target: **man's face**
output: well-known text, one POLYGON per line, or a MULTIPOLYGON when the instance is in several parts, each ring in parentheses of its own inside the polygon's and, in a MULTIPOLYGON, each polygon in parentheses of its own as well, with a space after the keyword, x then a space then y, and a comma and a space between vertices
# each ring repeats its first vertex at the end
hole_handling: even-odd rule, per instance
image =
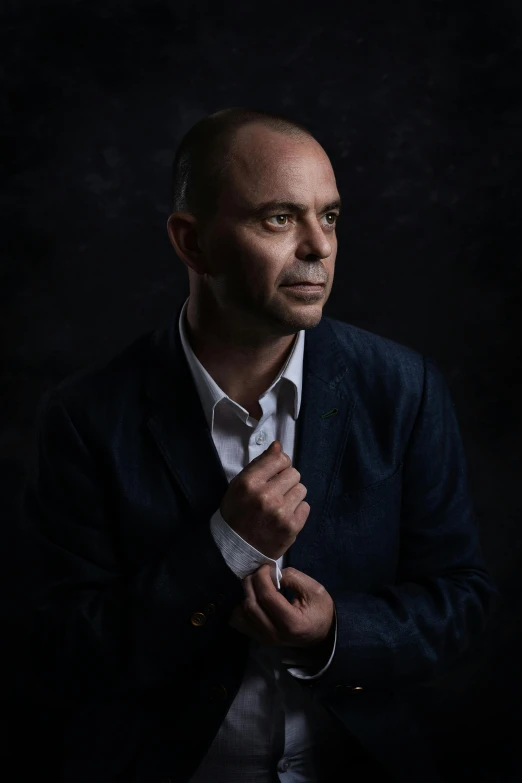
POLYGON ((315 326, 320 320, 332 287, 337 246, 335 226, 339 209, 334 203, 340 200, 333 171, 328 157, 322 147, 313 139, 294 139, 257 125, 248 125, 236 134, 233 161, 228 172, 217 213, 203 239, 203 246, 208 273, 204 285, 209 288, 220 310, 243 324, 245 329, 261 336, 267 333, 286 335, 315 326), (317 293, 299 296, 283 285, 304 280, 326 283, 317 293), (304 212, 281 205, 258 209, 262 204, 275 201, 302 204, 304 212))

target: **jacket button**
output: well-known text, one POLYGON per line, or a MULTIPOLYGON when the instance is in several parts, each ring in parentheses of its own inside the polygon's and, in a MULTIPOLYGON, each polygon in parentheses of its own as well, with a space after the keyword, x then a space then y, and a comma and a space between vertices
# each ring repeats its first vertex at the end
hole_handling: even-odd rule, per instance
POLYGON ((207 614, 214 614, 215 610, 215 606, 213 603, 209 603, 205 605, 204 610, 207 614))
POLYGON ((209 686, 209 690, 208 694, 211 701, 224 701, 227 699, 228 695, 227 689, 221 684, 213 684, 209 686))
POLYGON ((191 623, 195 626, 201 626, 205 623, 207 619, 205 615, 200 612, 196 612, 192 615, 191 619, 191 623))

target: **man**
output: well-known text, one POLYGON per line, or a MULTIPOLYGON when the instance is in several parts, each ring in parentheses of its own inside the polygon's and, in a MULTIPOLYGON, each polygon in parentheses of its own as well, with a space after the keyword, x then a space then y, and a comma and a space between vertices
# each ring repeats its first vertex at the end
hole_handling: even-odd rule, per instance
POLYGON ((327 153, 304 127, 277 115, 232 108, 209 116, 193 127, 180 144, 173 167, 173 213, 167 222, 170 241, 189 272, 190 295, 168 325, 138 340, 109 362, 66 380, 48 394, 41 410, 39 472, 26 494, 25 505, 38 578, 32 628, 32 650, 38 675, 72 704, 65 739, 65 781, 86 781, 302 783, 333 780, 438 781, 407 695, 409 687, 431 681, 451 664, 483 629, 494 587, 483 558, 466 481, 465 457, 448 388, 435 362, 413 350, 322 314, 333 284, 341 199, 327 153))

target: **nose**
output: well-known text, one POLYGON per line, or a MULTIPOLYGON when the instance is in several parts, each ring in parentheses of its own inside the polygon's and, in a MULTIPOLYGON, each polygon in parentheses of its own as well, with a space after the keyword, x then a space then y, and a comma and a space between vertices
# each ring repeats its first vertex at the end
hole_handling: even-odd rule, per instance
POLYGON ((322 227, 317 219, 313 218, 303 227, 302 232, 298 246, 297 255, 303 258, 311 257, 323 259, 328 258, 332 252, 332 241, 324 232, 322 227))

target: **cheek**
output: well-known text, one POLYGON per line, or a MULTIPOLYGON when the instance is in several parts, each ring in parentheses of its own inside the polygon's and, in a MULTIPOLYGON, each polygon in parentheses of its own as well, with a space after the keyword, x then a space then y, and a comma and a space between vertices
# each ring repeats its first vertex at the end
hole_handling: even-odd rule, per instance
POLYGON ((296 249, 295 238, 291 232, 257 229, 245 230, 236 234, 237 246, 245 257, 250 259, 256 266, 265 267, 281 268, 292 263, 296 249))
POLYGON ((295 246, 290 236, 268 232, 262 236, 257 232, 241 230, 220 239, 219 250, 213 250, 223 259, 217 267, 224 269, 234 291, 240 294, 250 290, 256 299, 256 292, 259 292, 260 300, 265 301, 267 291, 271 293, 288 274, 288 270, 295 264, 295 246))

